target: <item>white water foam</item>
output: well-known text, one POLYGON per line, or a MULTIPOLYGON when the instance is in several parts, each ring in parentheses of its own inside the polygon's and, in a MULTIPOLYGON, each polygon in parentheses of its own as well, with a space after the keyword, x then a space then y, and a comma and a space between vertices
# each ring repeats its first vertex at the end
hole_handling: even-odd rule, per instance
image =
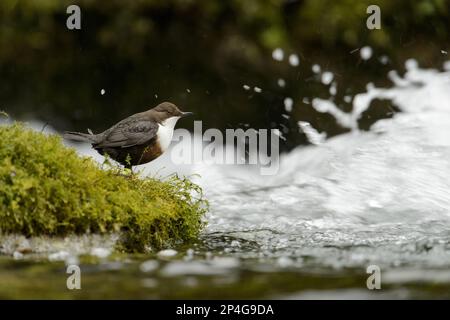
POLYGON ((233 167, 214 167, 198 165, 193 169, 203 177, 197 181, 204 187, 211 204, 208 232, 212 234, 231 234, 256 243, 259 247, 253 255, 309 255, 317 258, 322 264, 335 266, 360 264, 370 259, 381 264, 419 263, 434 266, 450 265, 450 252, 447 244, 450 240, 450 139, 450 72, 420 69, 413 60, 406 62, 407 71, 403 78, 391 72, 394 87, 383 89, 368 85, 367 92, 356 95, 353 100, 353 112, 345 114, 331 101, 316 101, 313 107, 332 114, 340 124, 353 129, 351 133, 331 138, 315 146, 299 147, 281 158, 280 172, 274 177, 261 177, 255 172, 233 167), (389 99, 402 111, 391 118, 376 122, 369 132, 359 132, 357 121, 373 99, 389 99), (345 250, 329 249, 332 247, 353 249, 345 250))

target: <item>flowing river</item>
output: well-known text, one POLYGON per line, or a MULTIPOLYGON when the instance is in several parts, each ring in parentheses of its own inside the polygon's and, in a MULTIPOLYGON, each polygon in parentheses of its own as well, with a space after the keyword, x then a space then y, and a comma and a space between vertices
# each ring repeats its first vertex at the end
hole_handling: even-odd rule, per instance
MULTIPOLYGON (((357 298, 366 299, 389 298, 450 298, 450 62, 445 63, 443 70, 421 69, 413 59, 406 62, 406 73, 401 76, 394 72, 388 74, 394 85, 390 88, 377 88, 368 83, 366 92, 353 96, 353 111, 348 114, 339 111, 331 100, 314 99, 309 107, 332 114, 340 124, 352 128, 351 132, 327 139, 306 123, 300 123, 299 130, 303 130, 313 144, 299 147, 281 156, 279 173, 273 176, 261 176, 258 171, 242 166, 196 164, 180 168, 170 163, 168 154, 142 169, 142 174, 163 175, 178 171, 182 174, 199 174, 192 178, 202 187, 211 207, 206 217, 208 224, 198 243, 189 246, 183 245, 147 255, 128 255, 112 253, 115 237, 84 236, 61 239, 34 238, 29 240, 19 236, 1 236, 0 277, 0 298, 295 298, 357 298), (401 110, 391 118, 377 121, 368 131, 358 131, 357 120, 374 99, 388 100, 401 110), (67 291, 65 264, 82 263, 82 290, 67 291), (377 266, 381 273, 381 290, 368 290, 366 283, 368 266, 377 266), (30 247, 31 254, 18 253, 17 247, 30 247)), ((77 146, 80 153, 103 159, 85 146, 77 146)), ((38 129, 43 124, 31 123, 38 129)))

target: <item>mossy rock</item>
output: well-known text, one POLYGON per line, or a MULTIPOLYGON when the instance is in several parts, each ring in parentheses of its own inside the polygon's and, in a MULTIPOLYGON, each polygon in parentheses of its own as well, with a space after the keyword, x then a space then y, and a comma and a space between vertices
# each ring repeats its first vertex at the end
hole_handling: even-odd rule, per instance
POLYGON ((115 166, 107 165, 103 168, 89 158, 80 157, 75 150, 64 146, 59 135, 46 135, 32 130, 19 123, 0 125, 0 233, 18 233, 27 236, 36 236, 40 235, 61 236, 72 234, 97 233, 117 233, 121 236, 117 249, 132 252, 143 252, 151 248, 157 248, 171 243, 196 239, 204 224, 202 218, 207 209, 207 203, 204 199, 200 188, 189 180, 173 176, 163 181, 152 178, 140 178, 115 166))

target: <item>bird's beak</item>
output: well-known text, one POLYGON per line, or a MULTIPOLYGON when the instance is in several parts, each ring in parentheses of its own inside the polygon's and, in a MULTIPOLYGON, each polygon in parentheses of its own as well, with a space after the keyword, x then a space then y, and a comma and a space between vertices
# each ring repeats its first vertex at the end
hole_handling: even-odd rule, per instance
POLYGON ((183 112, 181 116, 181 118, 182 118, 195 114, 192 112, 183 112))

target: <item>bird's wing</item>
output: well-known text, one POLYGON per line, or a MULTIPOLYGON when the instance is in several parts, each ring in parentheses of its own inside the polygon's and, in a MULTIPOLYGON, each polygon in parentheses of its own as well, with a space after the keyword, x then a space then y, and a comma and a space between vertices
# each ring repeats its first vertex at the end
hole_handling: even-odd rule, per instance
POLYGON ((129 118, 120 122, 116 125, 104 132, 102 141, 94 145, 95 148, 118 147, 124 148, 143 144, 149 141, 155 137, 158 130, 158 124, 154 122, 135 118, 129 118))

